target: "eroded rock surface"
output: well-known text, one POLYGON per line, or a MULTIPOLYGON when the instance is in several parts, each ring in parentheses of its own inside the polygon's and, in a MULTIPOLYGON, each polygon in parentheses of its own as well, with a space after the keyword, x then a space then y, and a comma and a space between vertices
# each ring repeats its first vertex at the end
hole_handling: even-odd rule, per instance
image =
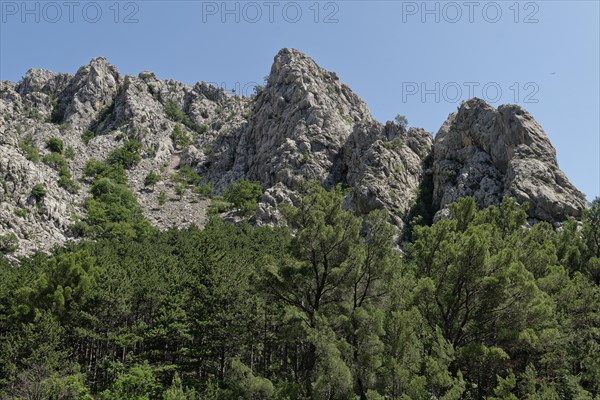
POLYGON ((498 203, 506 194, 530 203, 531 217, 554 222, 581 215, 586 201, 557 166, 555 151, 541 127, 528 112, 512 104, 496 109, 476 98, 467 102, 445 122, 434 140, 425 130, 374 121, 365 103, 336 77, 298 50, 283 49, 276 55, 265 87, 252 97, 237 96, 203 82, 190 86, 176 81, 158 79, 151 71, 125 77, 104 58, 96 58, 73 75, 30 69, 19 83, 0 82, 0 235, 15 233, 21 242, 17 255, 50 248, 71 239, 68 226, 85 215, 84 200, 89 196, 90 182, 82 173, 89 159, 104 160, 109 153, 133 138, 143 143, 142 161, 127 172, 128 182, 149 220, 161 229, 206 223, 209 200, 187 188, 183 195, 177 193, 177 183, 173 177, 183 165, 192 168, 214 187, 214 194, 222 194, 236 179, 258 180, 265 191, 254 220, 259 224, 282 224, 279 204, 296 202, 299 184, 306 179, 317 180, 329 188, 340 183, 349 189, 344 206, 362 215, 381 207, 389 211, 391 221, 403 232, 412 216, 437 211, 442 216, 447 204, 463 196, 473 195, 481 207, 498 203), (38 151, 40 158, 48 154, 47 139, 60 137, 75 155, 67 162, 80 191, 70 192, 58 185, 57 170, 30 157, 27 149, 38 151), (144 187, 144 177, 151 171, 160 175, 161 181, 151 188, 144 187), (48 189, 43 201, 36 201, 30 192, 37 183, 48 189), (171 135, 177 129, 190 140, 185 146, 176 145, 171 135), (167 201, 158 202, 158 195, 164 192, 167 201))
POLYGON ((474 196, 479 206, 483 207, 499 203, 504 196, 513 196, 520 202, 528 202, 530 206, 530 217, 555 222, 571 217, 580 218, 585 206, 585 197, 568 180, 557 164, 556 152, 542 128, 527 111, 516 105, 504 105, 496 109, 480 99, 472 99, 461 106, 457 113, 451 114, 436 136, 433 151, 433 207, 441 210, 448 204, 463 196, 474 196))

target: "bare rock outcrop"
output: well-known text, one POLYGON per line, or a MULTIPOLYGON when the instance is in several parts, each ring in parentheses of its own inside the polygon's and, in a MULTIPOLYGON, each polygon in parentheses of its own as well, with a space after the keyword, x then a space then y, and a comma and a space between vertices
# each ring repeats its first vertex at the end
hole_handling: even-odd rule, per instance
POLYGON ((366 123, 373 120, 364 102, 345 85, 340 82, 336 74, 320 67, 311 59, 298 51, 291 49, 283 49, 276 55, 266 88, 257 98, 244 145, 248 147, 247 161, 248 166, 247 177, 260 181, 263 185, 268 187, 280 182, 291 188, 295 187, 299 180, 310 179, 321 181, 326 187, 341 181, 341 151, 348 137, 358 122, 366 123))
POLYGON ((22 245, 16 255, 47 249, 70 240, 69 226, 79 218, 85 218, 85 199, 89 196, 90 182, 84 175, 85 164, 92 159, 103 160, 114 150, 133 138, 142 144, 142 161, 127 172, 128 182, 149 221, 161 229, 206 223, 209 201, 199 187, 187 186, 184 195, 175 176, 185 165, 202 176, 202 183, 221 195, 235 180, 244 179, 259 181, 265 191, 254 219, 257 224, 281 224, 280 204, 297 202, 300 182, 315 179, 328 188, 341 184, 349 189, 344 206, 362 215, 376 209, 386 209, 401 233, 414 215, 443 215, 448 204, 463 196, 474 196, 481 207, 499 203, 503 196, 514 196, 519 202, 529 202, 531 218, 554 222, 581 217, 586 200, 559 169, 554 149, 540 126, 526 110, 510 105, 494 108, 479 99, 469 100, 447 119, 434 140, 429 132, 389 122, 383 125, 373 119, 365 103, 336 76, 296 49, 283 49, 275 56, 266 86, 247 98, 201 82, 192 85, 157 78, 151 71, 134 76, 124 76, 103 58, 95 58, 72 75, 37 69, 30 69, 19 83, 0 81, 0 235, 15 233, 22 245), (79 191, 68 191, 59 184, 56 169, 40 160, 50 153, 46 142, 51 138, 61 138, 72 155, 66 162, 79 191), (32 187, 39 183, 48 190, 42 202, 32 198, 32 187), (151 171, 161 176, 158 184, 146 189, 144 179, 151 171), (182 139, 176 144, 175 133, 182 139))
POLYGON ((346 184, 353 189, 346 200, 347 205, 362 215, 376 209, 388 209, 394 224, 403 229, 417 200, 427 167, 433 140, 432 136, 422 129, 412 128, 407 131, 402 127, 389 121, 385 126, 375 122, 359 125, 349 138, 344 149, 344 157, 346 184))
POLYGON ((13 147, 5 145, 0 145, 0 234, 15 234, 20 240, 19 246, 21 252, 26 253, 41 249, 48 249, 54 246, 62 244, 69 239, 68 227, 72 222, 71 216, 82 211, 77 197, 57 185, 57 173, 46 165, 34 163, 28 160, 13 147), (43 198, 36 198, 32 192, 36 185, 42 187, 45 193, 43 198))
POLYGON ((556 152, 542 128, 527 111, 516 105, 504 105, 496 109, 480 99, 473 99, 464 103, 456 114, 451 114, 436 136, 433 149, 433 178, 434 182, 433 207, 441 210, 448 204, 463 196, 474 196, 479 206, 483 207, 499 203, 504 196, 513 196, 520 202, 528 202, 530 216, 536 219, 557 222, 570 217, 580 218, 585 207, 585 197, 569 181, 557 165, 556 152))

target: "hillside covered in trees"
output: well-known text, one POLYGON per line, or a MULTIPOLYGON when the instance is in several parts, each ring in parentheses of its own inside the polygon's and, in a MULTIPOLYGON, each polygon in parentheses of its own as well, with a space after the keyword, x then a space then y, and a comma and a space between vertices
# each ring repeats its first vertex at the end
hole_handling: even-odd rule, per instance
MULTIPOLYGON (((361 218, 341 207, 345 193, 340 186, 328 191, 316 182, 302 184, 297 205, 281 207, 287 227, 252 226, 244 220, 238 224, 227 223, 215 214, 203 230, 193 227, 160 231, 146 223, 127 189, 107 176, 95 178, 85 232, 89 239, 24 259, 17 268, 0 261, 0 398, 15 399, 441 399, 599 399, 600 388, 600 202, 596 200, 586 212, 582 223, 570 219, 558 231, 547 223, 527 224, 527 207, 507 197, 500 205, 478 210, 472 197, 463 198, 450 205, 449 216, 431 225, 414 223, 404 252, 396 248, 386 212, 378 209, 361 218)), ((253 191, 239 186, 228 195, 242 207, 252 207, 253 191)))
POLYGON ((31 68, 19 82, 0 82, 0 399, 39 400, 336 400, 527 399, 531 400, 600 399, 600 199, 589 204, 558 166, 555 148, 531 114, 515 104, 495 107, 476 97, 460 104, 435 135, 409 124, 402 114, 384 124, 373 119, 366 104, 333 74, 296 49, 281 49, 275 57, 268 78, 247 97, 201 82, 192 86, 158 78, 150 72, 124 76, 104 58, 96 58, 72 75, 31 68))

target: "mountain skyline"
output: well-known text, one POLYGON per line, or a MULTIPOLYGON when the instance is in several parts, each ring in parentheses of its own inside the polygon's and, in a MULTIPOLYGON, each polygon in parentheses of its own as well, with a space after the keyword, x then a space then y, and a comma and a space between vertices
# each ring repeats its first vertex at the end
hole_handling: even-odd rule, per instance
MULTIPOLYGON (((262 10, 262 19, 249 23, 250 11, 239 15, 239 24, 231 14, 222 22, 222 8, 203 19, 203 8, 212 2, 180 2, 177 7, 164 7, 162 2, 137 2, 136 23, 125 23, 124 19, 134 11, 120 2, 119 23, 114 23, 114 11, 102 2, 102 19, 95 24, 83 20, 79 9, 72 24, 66 20, 68 13, 63 11, 61 20, 54 23, 47 22, 42 14, 38 24, 30 14, 23 23, 20 14, 8 15, 0 25, 0 79, 18 81, 30 66, 72 73, 93 58, 102 54, 123 73, 135 75, 144 70, 151 70, 162 79, 173 79, 191 85, 201 80, 223 84, 228 89, 261 82, 270 69, 270 60, 280 48, 294 47, 308 54, 329 70, 335 71, 368 105, 375 119, 381 122, 393 119, 396 114, 407 115, 410 125, 422 127, 435 134, 449 113, 455 111, 461 100, 479 96, 494 106, 515 103, 529 110, 541 124, 557 149, 559 164, 590 200, 600 195, 600 101, 598 94, 600 83, 600 46, 599 3, 594 1, 568 2, 564 1, 536 2, 501 3, 500 21, 492 19, 493 3, 488 3, 489 18, 482 15, 484 3, 480 3, 470 23, 468 10, 461 4, 461 18, 453 23, 452 10, 439 1, 427 7, 440 9, 436 14, 427 14, 417 1, 417 11, 409 9, 413 2, 329 2, 320 4, 318 24, 314 22, 313 3, 301 3, 303 17, 296 23, 287 22, 281 15, 284 3, 280 3, 272 23, 267 20, 268 10, 262 10), (439 82, 440 102, 429 94, 424 103, 419 94, 408 95, 403 103, 403 87, 410 91, 412 82, 431 90, 439 82), (498 83, 504 96, 497 102, 490 102, 495 90, 491 85, 487 97, 483 96, 482 89, 487 83, 498 83), (441 92, 446 85, 448 101, 454 96, 455 82, 462 91, 462 97, 453 102, 445 101, 441 92), (335 11, 329 3, 337 5, 334 23, 325 23, 325 18, 335 11), (69 51, 56 58, 56 46, 68 47, 69 51), (470 81, 480 84, 469 97, 470 81)), ((243 13, 243 3, 230 2, 230 9, 238 5, 243 13)))
MULTIPOLYGON (((233 95, 240 95, 244 97, 250 97, 254 92, 256 87, 265 85, 266 81, 256 82, 255 81, 244 83, 235 82, 232 86, 222 82, 208 82, 201 79, 190 84, 192 86, 197 83, 205 83, 220 89, 223 89, 233 95)), ((404 96, 443 96, 444 87, 439 86, 437 91, 426 87, 426 83, 422 83, 423 87, 418 83, 408 82, 405 89, 416 93, 404 96), (425 94, 420 93, 422 88, 425 94)), ((594 184, 591 179, 584 179, 583 185, 581 185, 582 191, 586 194, 586 198, 588 202, 593 200, 598 195, 594 191, 594 184)), ((459 108, 460 104, 450 103, 448 114, 452 113, 459 108)), ((559 160, 571 157, 567 154, 562 154, 561 149, 558 147, 557 156, 559 160)), ((462 88, 473 93, 475 87, 473 82, 467 84, 462 88)), ((71 75, 75 75, 80 68, 77 68, 73 71, 57 71, 57 72, 71 75)), ((440 129, 426 129, 435 137, 438 133, 440 129)), ((570 176, 574 181, 578 181, 581 177, 577 174, 570 176)), ((391 117, 384 120, 378 120, 381 124, 394 119, 391 117)), ((409 122, 411 121, 410 114, 398 114, 406 116, 409 122)), ((136 76, 147 71, 143 70, 131 76, 136 76)), ((104 58, 110 63, 110 61, 107 57, 99 56, 93 58, 104 58)), ((21 79, 12 82, 16 84, 23 79, 24 75, 21 79)), ((173 80, 170 78, 156 77, 160 79, 173 80)), ((598 181, 598 190, 600 195, 600 181, 598 181)), ((600 157, 598 160, 598 167, 600 172, 600 157)), ((460 101, 463 103, 471 98, 467 98, 460 101)), ((557 136, 549 133, 549 137, 557 136)), ((496 85, 496 82, 488 83, 489 84, 496 85)), ((456 87, 453 82, 451 88, 456 87)), ((40 69, 50 71, 45 68, 38 68, 40 69)), ((588 177, 586 178, 591 178, 593 174, 588 177)), ((505 104, 514 104, 509 102, 505 104)), ((411 123, 410 126, 416 126, 411 123)), ((427 125, 433 125, 433 122, 427 125)), ((441 126, 441 123, 436 126, 441 126)))
POLYGON ((31 68, 20 83, 0 82, 0 103, 6 112, 2 116, 4 158, 0 163, 0 172, 12 186, 6 194, 3 229, 22 239, 22 252, 41 250, 72 239, 74 226, 90 218, 88 190, 93 190, 94 174, 101 165, 126 157, 120 182, 129 186, 146 219, 160 228, 206 224, 209 211, 216 206, 222 216, 235 216, 233 209, 218 205, 221 197, 237 182, 248 181, 259 183, 262 194, 253 218, 260 224, 281 224, 280 206, 293 203, 304 181, 316 181, 328 189, 340 184, 350 190, 345 197, 346 207, 363 216, 377 209, 385 209, 401 238, 409 232, 412 219, 418 216, 429 222, 444 217, 449 204, 462 197, 472 195, 480 208, 499 204, 506 195, 529 204, 529 217, 558 224, 570 217, 581 219, 585 204, 583 195, 559 168, 554 147, 541 126, 528 111, 514 104, 496 108, 476 97, 465 102, 442 125, 436 137, 421 128, 408 127, 403 119, 383 124, 374 120, 365 102, 333 73, 319 66, 313 59, 296 49, 282 48, 275 56, 266 83, 246 98, 202 82, 191 86, 172 80, 161 80, 148 70, 136 76, 124 75, 104 58, 95 58, 72 75, 31 68), (147 178, 154 173, 159 193, 147 189, 147 178), (42 200, 33 193, 40 184, 47 192, 42 200), (42 213, 34 213, 37 202, 46 205, 42 213), (21 209, 29 210, 30 216, 23 221, 21 209), (160 196, 180 199, 165 203, 160 196), (69 148, 68 158, 61 152, 69 148))

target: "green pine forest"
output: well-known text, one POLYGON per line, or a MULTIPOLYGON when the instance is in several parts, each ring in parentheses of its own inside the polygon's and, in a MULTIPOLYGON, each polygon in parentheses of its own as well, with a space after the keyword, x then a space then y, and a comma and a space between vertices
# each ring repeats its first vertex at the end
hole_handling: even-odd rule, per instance
POLYGON ((216 212, 202 230, 195 227, 160 232, 146 221, 123 176, 130 156, 126 149, 106 162, 89 163, 86 173, 93 184, 86 206, 88 214, 72 228, 83 240, 23 259, 16 267, 0 257, 0 399, 162 399, 166 400, 219 399, 429 399, 600 399, 600 199, 593 201, 582 222, 569 220, 558 230, 545 222, 527 225, 527 206, 506 197, 500 206, 478 210, 472 197, 451 204, 450 217, 430 225, 415 219, 407 243, 400 249, 383 210, 359 217, 341 207, 345 192, 339 187, 328 191, 312 181, 302 186, 299 204, 280 208, 288 227, 253 226, 250 214, 257 195, 251 184, 239 184, 224 197, 239 207, 243 223, 225 223, 216 212))

